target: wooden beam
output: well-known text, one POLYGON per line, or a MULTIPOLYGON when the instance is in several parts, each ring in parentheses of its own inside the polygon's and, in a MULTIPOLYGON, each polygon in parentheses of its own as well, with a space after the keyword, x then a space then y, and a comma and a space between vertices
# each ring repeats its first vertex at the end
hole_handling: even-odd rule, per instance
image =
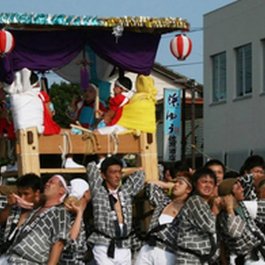
POLYGON ((111 154, 115 152, 120 154, 135 153, 140 153, 140 146, 139 137, 132 135, 134 134, 119 135, 116 140, 110 135, 101 135, 89 134, 81 135, 63 134, 58 135, 47 136, 39 135, 39 150, 40 154, 62 154, 63 152, 69 154, 111 154))
POLYGON ((158 166, 157 153, 156 136, 155 134, 147 133, 142 133, 140 137, 141 152, 140 153, 140 163, 143 168, 144 168, 146 175, 146 181, 151 180, 158 180, 158 166))
MULTIPOLYGON (((57 174, 55 173, 61 174, 65 174, 69 173, 74 174, 84 174, 87 172, 86 167, 82 167, 84 168, 41 168, 40 171, 41 174, 57 174)), ((133 173, 138 170, 140 169, 136 167, 131 167, 129 168, 123 168, 122 171, 123 176, 126 176, 133 173)))
POLYGON ((28 173, 34 173, 38 175, 45 173, 86 173, 86 168, 40 168, 39 154, 104 154, 128 154, 128 153, 140 155, 138 166, 144 168, 146 175, 146 180, 154 180, 158 179, 158 168, 156 138, 156 134, 146 133, 142 133, 139 137, 132 134, 127 134, 115 136, 109 135, 95 135, 94 133, 90 133, 83 135, 72 135, 66 131, 59 135, 46 136, 38 135, 36 128, 31 128, 24 130, 19 130, 17 134, 17 140, 18 171, 19 176, 28 173))
POLYGON ((17 135, 17 149, 18 175, 20 176, 29 173, 34 173, 40 176, 40 169, 39 152, 39 148, 38 137, 37 128, 27 128, 29 129, 24 129, 18 130, 17 135))
POLYGON ((84 167, 82 168, 41 168, 40 171, 41 174, 65 174, 69 173, 74 174, 82 174, 86 173, 86 168, 84 167))

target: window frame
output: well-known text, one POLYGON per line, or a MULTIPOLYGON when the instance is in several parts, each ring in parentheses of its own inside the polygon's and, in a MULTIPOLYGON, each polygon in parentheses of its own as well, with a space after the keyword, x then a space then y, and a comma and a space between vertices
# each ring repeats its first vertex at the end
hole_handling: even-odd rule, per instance
POLYGON ((219 53, 212 56, 211 55, 212 65, 212 102, 215 103, 222 102, 226 101, 227 95, 227 55, 226 51, 224 51, 219 53))
POLYGON ((236 97, 242 97, 250 95, 252 95, 253 90, 252 85, 252 47, 251 42, 247 44, 243 45, 235 49, 236 55, 236 97))

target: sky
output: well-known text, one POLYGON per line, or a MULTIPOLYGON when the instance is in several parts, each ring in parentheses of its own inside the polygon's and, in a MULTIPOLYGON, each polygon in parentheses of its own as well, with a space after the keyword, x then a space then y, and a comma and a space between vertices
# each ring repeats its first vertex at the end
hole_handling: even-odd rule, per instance
POLYGON ((169 44, 172 38, 180 32, 176 32, 162 35, 156 58, 156 61, 166 67, 190 78, 194 79, 198 82, 203 84, 203 15, 216 9, 234 2, 236 0, 112 0, 98 0, 94 1, 88 0, 0 0, 0 12, 15 12, 60 14, 73 15, 91 15, 101 17, 120 16, 138 16, 161 17, 179 17, 186 20, 190 23, 190 32, 186 34, 191 38, 193 44, 193 48, 189 57, 184 61, 179 61, 170 53, 169 44))

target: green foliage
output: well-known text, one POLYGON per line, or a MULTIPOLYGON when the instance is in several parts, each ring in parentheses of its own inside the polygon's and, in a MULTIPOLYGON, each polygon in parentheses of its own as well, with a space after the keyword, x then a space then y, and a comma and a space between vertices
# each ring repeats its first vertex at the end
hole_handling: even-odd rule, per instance
POLYGON ((51 86, 50 93, 50 97, 55 109, 55 116, 52 118, 63 128, 69 128, 69 124, 72 122, 71 119, 68 114, 73 102, 79 97, 81 93, 79 85, 63 82, 59 83, 61 84, 53 83, 51 86))

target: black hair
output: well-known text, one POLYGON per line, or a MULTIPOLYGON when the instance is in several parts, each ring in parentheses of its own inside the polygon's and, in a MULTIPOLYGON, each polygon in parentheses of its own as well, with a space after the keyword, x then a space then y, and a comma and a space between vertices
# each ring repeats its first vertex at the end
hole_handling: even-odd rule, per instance
POLYGON ((117 80, 120 84, 129 90, 133 89, 132 88, 132 82, 129 78, 124 76, 120 76, 117 80))
POLYGON ((226 169, 224 164, 219 160, 217 159, 212 159, 208 161, 207 161, 204 166, 204 167, 209 168, 211 166, 216 166, 214 165, 220 166, 222 167, 224 174, 226 170, 226 169))
POLYGON ((175 175, 174 164, 173 162, 162 162, 163 168, 163 179, 165 176, 166 171, 169 171, 171 177, 174 178, 175 175))
POLYGON ((255 167, 260 167, 264 169, 265 169, 265 162, 263 158, 259 155, 251 155, 253 156, 249 156, 245 161, 240 170, 240 174, 243 175, 244 175, 246 171, 247 173, 252 169, 255 167))
POLYGON ((118 157, 114 156, 110 156, 112 157, 108 157, 104 159, 101 165, 100 169, 103 174, 105 174, 106 173, 108 168, 113 165, 118 165, 122 168, 123 168, 123 164, 121 160, 118 157))
POLYGON ((175 162, 174 165, 175 174, 179 172, 187 172, 191 169, 190 168, 187 162, 185 161, 183 161, 179 160, 175 162))
POLYGON ((39 79, 37 74, 36 73, 32 71, 30 77, 30 84, 32 85, 36 83, 36 81, 37 83, 39 79))
POLYGON ((200 178, 205 176, 207 175, 214 180, 216 186, 217 180, 215 173, 210 169, 206 167, 202 167, 204 168, 201 168, 195 171, 195 172, 192 177, 192 183, 194 190, 195 188, 197 183, 200 178))
POLYGON ((239 172, 231 170, 232 171, 227 171, 224 175, 224 179, 232 178, 236 178, 240 176, 239 172))
POLYGON ((38 190, 42 191, 43 189, 43 187, 41 179, 39 176, 33 173, 30 173, 23 175, 17 179, 16 184, 17 187, 20 188, 32 188, 33 191, 37 191, 38 190))

